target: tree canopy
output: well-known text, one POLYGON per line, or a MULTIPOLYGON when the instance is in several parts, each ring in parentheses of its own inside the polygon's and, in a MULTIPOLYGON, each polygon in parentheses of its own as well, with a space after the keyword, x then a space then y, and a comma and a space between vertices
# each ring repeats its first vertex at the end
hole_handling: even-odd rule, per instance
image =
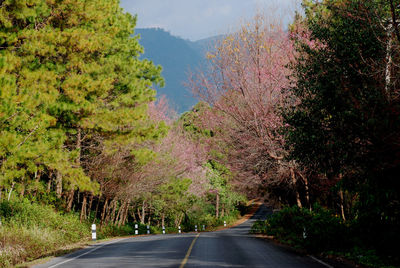
POLYGON ((84 170, 85 166, 81 161, 87 158, 85 145, 90 146, 90 140, 100 135, 111 144, 131 142, 141 142, 146 139, 157 137, 157 126, 143 123, 147 120, 147 104, 154 100, 155 91, 150 87, 154 84, 162 85, 161 68, 146 60, 140 60, 139 55, 143 51, 136 38, 131 38, 136 18, 122 11, 118 1, 38 1, 3 1, 1 8, 1 82, 2 86, 1 103, 2 133, 1 138, 2 184, 10 184, 15 180, 24 181, 34 174, 43 173, 49 177, 56 176, 59 188, 61 183, 68 187, 78 187, 82 190, 97 191, 96 183, 92 183, 84 170))

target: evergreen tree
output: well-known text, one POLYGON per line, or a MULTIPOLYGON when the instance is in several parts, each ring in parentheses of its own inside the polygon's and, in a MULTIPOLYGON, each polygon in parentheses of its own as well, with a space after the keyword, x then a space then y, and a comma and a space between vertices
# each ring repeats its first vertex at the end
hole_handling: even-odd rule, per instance
POLYGON ((119 1, 90 1, 54 1, 34 0, 32 1, 3 1, 0 14, 1 72, 2 93, 0 99, 2 103, 1 120, 1 148, 0 152, 2 173, 2 181, 11 182, 15 179, 22 180, 32 176, 38 170, 44 170, 49 178, 56 178, 57 194, 61 196, 62 184, 72 189, 78 187, 82 191, 96 191, 97 187, 85 174, 81 160, 91 156, 82 145, 92 146, 94 136, 101 136, 103 140, 113 140, 113 145, 129 142, 139 142, 159 135, 157 126, 147 122, 147 104, 154 99, 155 93, 151 88, 154 83, 162 85, 163 81, 160 75, 161 68, 146 60, 139 60, 139 54, 143 51, 136 38, 131 38, 136 19, 130 15, 123 12, 119 5, 119 1))
POLYGON ((291 156, 304 166, 325 175, 329 180, 340 181, 341 187, 348 190, 358 202, 355 218, 361 223, 363 232, 369 234, 364 238, 373 245, 379 245, 379 250, 390 249, 390 243, 380 244, 383 236, 394 238, 400 224, 399 207, 400 193, 398 181, 400 166, 398 159, 400 150, 399 143, 400 120, 398 116, 400 109, 398 95, 399 91, 398 76, 399 44, 395 39, 395 31, 391 30, 392 21, 387 2, 377 1, 342 0, 338 1, 326 0, 321 2, 304 1, 306 18, 298 18, 292 33, 297 46, 298 57, 293 66, 295 85, 291 90, 297 98, 290 110, 286 111, 287 138, 291 151, 291 156))

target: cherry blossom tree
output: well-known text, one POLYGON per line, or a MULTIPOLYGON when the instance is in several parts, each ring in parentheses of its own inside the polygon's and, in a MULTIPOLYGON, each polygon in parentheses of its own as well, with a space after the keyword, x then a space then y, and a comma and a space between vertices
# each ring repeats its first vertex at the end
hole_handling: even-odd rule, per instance
POLYGON ((207 71, 191 76, 189 86, 198 96, 212 107, 209 113, 204 119, 204 124, 214 129, 229 149, 229 165, 238 175, 240 184, 248 186, 254 190, 259 185, 266 185, 269 189, 282 188, 293 193, 298 206, 302 206, 298 185, 299 178, 306 185, 306 193, 305 202, 309 200, 307 179, 298 168, 295 162, 285 160, 288 153, 284 137, 280 132, 284 126, 280 111, 289 97, 287 89, 291 82, 288 78, 290 71, 287 65, 294 59, 294 48, 287 32, 278 24, 272 24, 264 17, 258 14, 253 22, 245 25, 236 33, 229 35, 216 45, 215 50, 207 54, 210 63, 207 71))

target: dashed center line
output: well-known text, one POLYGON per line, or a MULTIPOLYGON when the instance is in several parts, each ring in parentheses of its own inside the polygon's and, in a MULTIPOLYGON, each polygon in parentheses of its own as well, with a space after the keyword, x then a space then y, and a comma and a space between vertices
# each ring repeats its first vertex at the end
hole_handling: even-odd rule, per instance
POLYGON ((193 240, 181 264, 179 267, 179 268, 183 268, 186 264, 189 258, 194 245, 200 234, 199 232, 193 240))

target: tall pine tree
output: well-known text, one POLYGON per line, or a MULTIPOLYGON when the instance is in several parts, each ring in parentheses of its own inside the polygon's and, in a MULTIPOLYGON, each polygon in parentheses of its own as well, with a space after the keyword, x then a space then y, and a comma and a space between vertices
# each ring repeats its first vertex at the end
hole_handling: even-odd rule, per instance
POLYGON ((157 127, 147 122, 147 104, 154 99, 155 93, 151 86, 155 83, 162 84, 161 69, 148 61, 138 59, 142 50, 136 38, 131 38, 136 19, 119 8, 119 1, 99 0, 78 0, 64 1, 42 0, 22 0, 20 1, 3 1, 0 8, 1 88, 0 101, 2 105, 0 113, 1 131, 0 141, 1 175, 2 184, 7 185, 22 182, 43 173, 51 180, 55 179, 57 195, 61 195, 63 187, 71 189, 78 188, 82 191, 97 191, 98 185, 92 182, 84 172, 82 160, 84 143, 89 146, 94 136, 103 136, 102 140, 112 140, 112 144, 124 142, 141 141, 157 135, 157 127))

